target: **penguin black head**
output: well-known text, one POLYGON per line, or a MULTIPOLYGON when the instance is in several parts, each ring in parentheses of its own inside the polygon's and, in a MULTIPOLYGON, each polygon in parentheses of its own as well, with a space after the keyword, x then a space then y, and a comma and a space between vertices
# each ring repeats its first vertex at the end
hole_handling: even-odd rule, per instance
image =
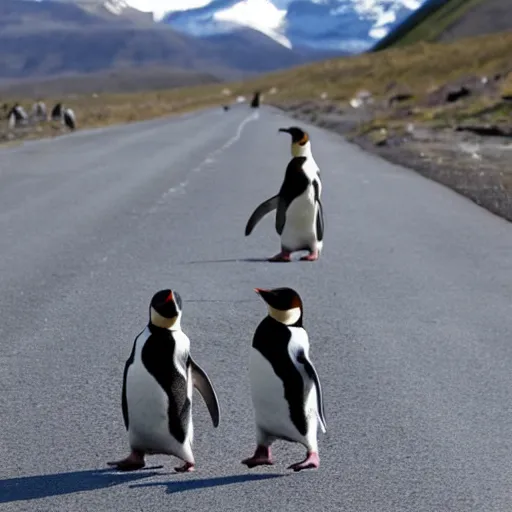
POLYGON ((294 290, 290 288, 284 287, 283 288, 267 289, 262 289, 256 288, 255 290, 263 299, 267 305, 269 316, 278 321, 286 325, 293 326, 302 326, 303 304, 300 295, 294 290))
POLYGON ((179 325, 182 309, 182 301, 178 292, 168 289, 157 291, 152 298, 150 305, 150 320, 152 324, 158 327, 169 329, 174 326, 179 325))
POLYGON ((279 132, 289 133, 292 138, 292 144, 298 144, 303 146, 310 140, 308 133, 303 130, 299 127, 295 127, 283 128, 279 128, 279 132))

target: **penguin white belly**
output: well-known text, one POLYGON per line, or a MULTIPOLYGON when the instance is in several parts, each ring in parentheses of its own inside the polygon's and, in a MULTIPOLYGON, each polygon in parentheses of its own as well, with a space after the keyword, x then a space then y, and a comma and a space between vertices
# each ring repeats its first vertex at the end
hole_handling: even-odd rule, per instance
POLYGON ((154 377, 150 374, 139 360, 134 362, 128 370, 126 386, 129 422, 128 435, 130 445, 149 453, 157 453, 175 455, 186 460, 194 461, 191 450, 192 424, 192 419, 190 414, 188 434, 183 445, 172 436, 169 430, 167 413, 168 405, 168 396, 160 386, 154 377))
POLYGON ((290 250, 313 249, 317 246, 316 231, 316 223, 317 207, 314 195, 314 190, 311 185, 305 192, 297 197, 290 203, 286 212, 286 216, 284 228, 281 237, 281 242, 284 247, 290 250))
POLYGON ((251 392, 255 413, 255 421, 257 425, 271 435, 279 436, 302 443, 306 441, 305 437, 301 435, 291 420, 289 406, 284 395, 284 388, 282 380, 275 374, 271 364, 255 349, 251 348, 250 365, 251 392))

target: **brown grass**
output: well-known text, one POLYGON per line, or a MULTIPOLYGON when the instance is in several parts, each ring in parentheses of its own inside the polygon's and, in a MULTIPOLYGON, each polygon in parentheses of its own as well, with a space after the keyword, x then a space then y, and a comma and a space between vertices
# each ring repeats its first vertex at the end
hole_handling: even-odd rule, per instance
POLYGON ((377 53, 325 61, 321 63, 298 67, 290 71, 270 74, 246 84, 251 88, 266 88, 274 86, 280 89, 276 97, 280 99, 309 99, 316 98, 325 91, 331 100, 346 101, 358 90, 365 88, 377 96, 383 96, 391 84, 396 83, 408 87, 419 97, 425 96, 430 89, 466 75, 476 74, 485 75, 512 69, 512 32, 467 39, 448 44, 421 43, 402 48, 392 49, 377 53))
MULTIPOLYGON (((385 98, 393 84, 409 89, 414 95, 414 103, 421 104, 425 98, 434 88, 465 76, 481 76, 499 73, 506 74, 512 70, 512 32, 477 37, 446 44, 421 43, 402 48, 392 49, 376 53, 330 60, 264 76, 243 82, 192 87, 165 91, 126 94, 104 95, 94 98, 89 95, 70 99, 65 102, 75 110, 79 127, 94 127, 135 121, 170 115, 225 103, 240 94, 249 95, 257 88, 267 94, 274 86, 278 91, 273 95, 265 94, 264 101, 278 104, 290 101, 319 99, 322 93, 326 93, 330 102, 344 104, 359 90, 366 89, 377 98, 385 98), (226 86, 233 92, 229 99, 221 93, 226 86)), ((417 118, 438 119, 450 114, 452 106, 435 109, 417 108, 417 118)), ((510 74, 502 87, 511 90, 512 78, 510 74)), ((49 108, 53 103, 51 98, 46 98, 49 108)), ((27 102, 19 101, 28 107, 27 102)))

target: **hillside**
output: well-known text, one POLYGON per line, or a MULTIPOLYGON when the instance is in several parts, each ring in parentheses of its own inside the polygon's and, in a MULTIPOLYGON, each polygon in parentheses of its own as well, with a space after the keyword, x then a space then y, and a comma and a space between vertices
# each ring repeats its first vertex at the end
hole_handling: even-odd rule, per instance
POLYGON ((303 53, 286 48, 257 32, 250 30, 241 30, 227 38, 199 39, 179 33, 165 25, 150 24, 131 15, 118 16, 100 9, 94 2, 85 9, 86 0, 81 2, 2 0, 0 4, 0 79, 8 79, 51 76, 67 73, 91 73, 128 67, 139 68, 146 66, 169 66, 174 68, 211 74, 225 78, 238 78, 246 74, 269 71, 296 65, 315 58, 310 52, 303 53))
POLYGON ((462 38, 512 30, 512 3, 508 0, 428 0, 425 4, 412 14, 386 37, 381 40, 373 47, 371 51, 377 51, 393 47, 398 47, 422 41, 435 42, 449 42, 462 38))
POLYGON ((66 74, 55 77, 46 77, 40 78, 0 80, 0 95, 3 99, 51 97, 102 94, 129 93, 164 90, 219 82, 218 78, 210 74, 164 67, 157 67, 147 66, 141 69, 117 69, 84 74, 66 74))

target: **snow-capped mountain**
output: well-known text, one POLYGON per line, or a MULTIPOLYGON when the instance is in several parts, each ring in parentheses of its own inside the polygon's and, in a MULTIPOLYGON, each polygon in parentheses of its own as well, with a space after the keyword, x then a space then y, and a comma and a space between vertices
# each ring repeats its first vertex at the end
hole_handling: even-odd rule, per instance
MULTIPOLYGON (((204 37, 232 32, 242 27, 256 30, 270 37, 282 45, 291 48, 307 47, 322 50, 337 50, 354 53, 366 50, 425 2, 424 0, 181 0, 181 2, 169 1, 174 6, 164 15, 155 13, 157 19, 184 33, 198 37, 204 37)), ((165 1, 159 1, 160 11, 164 6, 165 1)), ((132 6, 139 0, 127 0, 132 6)))

